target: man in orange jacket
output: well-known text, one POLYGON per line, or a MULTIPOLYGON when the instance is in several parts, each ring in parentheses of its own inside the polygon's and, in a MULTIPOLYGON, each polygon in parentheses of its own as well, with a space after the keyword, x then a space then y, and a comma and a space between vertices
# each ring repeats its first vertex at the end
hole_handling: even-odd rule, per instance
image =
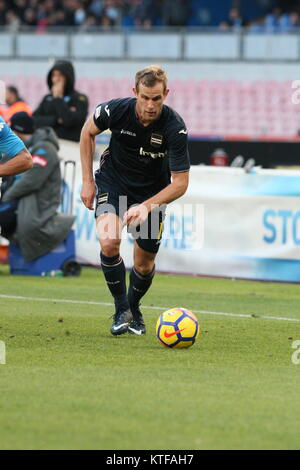
POLYGON ((0 108, 0 114, 7 123, 15 113, 21 112, 25 112, 30 115, 32 115, 32 110, 28 105, 20 96, 17 88, 13 86, 6 86, 6 99, 7 109, 0 108))

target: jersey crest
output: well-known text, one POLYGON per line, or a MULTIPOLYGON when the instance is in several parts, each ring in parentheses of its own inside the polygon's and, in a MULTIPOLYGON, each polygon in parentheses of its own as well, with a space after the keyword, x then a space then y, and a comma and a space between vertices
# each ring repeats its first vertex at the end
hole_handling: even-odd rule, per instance
POLYGON ((153 132, 150 139, 150 143, 153 147, 157 148, 161 147, 163 140, 163 136, 159 134, 154 134, 153 132))

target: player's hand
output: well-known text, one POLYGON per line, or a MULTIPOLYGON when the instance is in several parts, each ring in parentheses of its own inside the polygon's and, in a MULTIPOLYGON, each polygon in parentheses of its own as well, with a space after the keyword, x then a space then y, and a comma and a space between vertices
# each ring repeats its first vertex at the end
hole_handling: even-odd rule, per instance
POLYGON ((129 209, 129 210, 125 212, 123 219, 123 226, 128 225, 130 225, 136 227, 141 224, 147 219, 148 215, 149 212, 145 204, 139 204, 141 205, 134 206, 130 208, 129 209))
POLYGON ((94 208, 94 202, 96 194, 96 189, 94 181, 89 181, 91 182, 84 182, 82 186, 81 193, 80 192, 81 199, 84 204, 88 209, 93 210, 94 208))

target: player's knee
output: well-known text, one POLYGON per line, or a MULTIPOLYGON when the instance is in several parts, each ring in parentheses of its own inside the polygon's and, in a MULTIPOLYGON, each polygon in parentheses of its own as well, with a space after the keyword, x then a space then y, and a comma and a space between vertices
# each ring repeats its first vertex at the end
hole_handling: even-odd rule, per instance
POLYGON ((135 268, 137 272, 143 276, 146 276, 152 272, 154 267, 154 261, 150 260, 145 260, 145 261, 137 263, 135 263, 135 268))
POLYGON ((119 242, 115 240, 111 240, 107 239, 108 240, 101 240, 100 245, 101 243, 101 250, 104 255, 108 257, 110 257, 114 256, 118 254, 120 249, 120 244, 119 242))

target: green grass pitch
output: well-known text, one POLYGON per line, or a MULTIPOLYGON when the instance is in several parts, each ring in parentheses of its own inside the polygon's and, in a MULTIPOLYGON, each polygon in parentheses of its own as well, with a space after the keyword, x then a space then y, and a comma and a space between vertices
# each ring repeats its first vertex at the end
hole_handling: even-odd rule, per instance
POLYGON ((283 284, 157 275, 151 289, 143 300, 147 331, 146 337, 127 335, 113 337, 110 333, 112 307, 98 304, 112 302, 100 272, 91 268, 84 269, 80 278, 49 278, 11 276, 3 265, 0 269, 0 339, 6 343, 6 364, 0 365, 0 449, 162 449, 300 449, 300 415, 299 400, 300 366, 292 362, 292 342, 300 339, 300 286, 283 284), (174 306, 183 306, 195 312, 201 326, 200 336, 194 345, 185 351, 162 348, 155 336, 155 324, 160 312, 174 306), (236 314, 227 317, 224 313, 236 314))

